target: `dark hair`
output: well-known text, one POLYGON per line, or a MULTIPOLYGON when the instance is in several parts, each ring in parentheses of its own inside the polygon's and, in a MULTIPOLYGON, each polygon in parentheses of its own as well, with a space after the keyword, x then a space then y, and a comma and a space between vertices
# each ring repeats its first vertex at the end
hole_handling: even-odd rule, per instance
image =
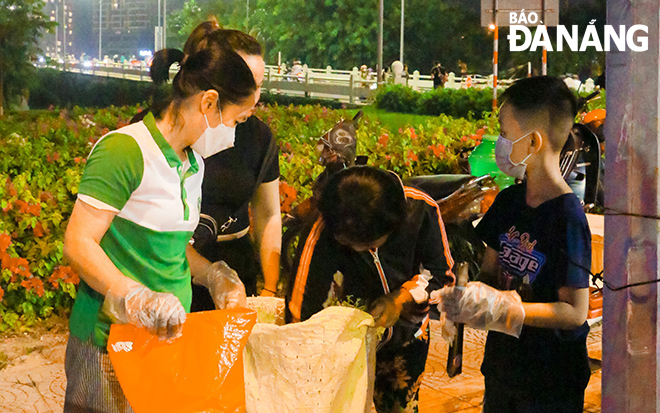
POLYGON ((217 31, 220 31, 232 49, 236 52, 248 55, 262 55, 262 49, 260 43, 253 37, 247 34, 237 30, 227 29, 221 29, 216 18, 212 16, 209 20, 202 23, 195 28, 184 45, 183 52, 186 55, 191 55, 207 46, 206 40, 208 35, 217 31))
MULTIPOLYGON (((571 124, 577 113, 577 100, 574 94, 562 80, 556 77, 542 76, 519 79, 505 90, 501 98, 502 104, 508 104, 512 106, 515 111, 524 115, 537 113, 547 111, 549 124, 552 128, 564 124, 571 124)), ((556 142, 560 149, 564 144, 560 142, 556 142)), ((568 132, 564 135, 568 136, 568 132)))
MULTIPOLYGON (((178 112, 181 102, 196 93, 211 89, 215 90, 219 93, 218 106, 221 110, 226 104, 240 104, 252 97, 257 88, 252 72, 243 59, 237 52, 243 50, 234 48, 226 32, 237 32, 219 29, 216 20, 210 20, 200 24, 193 30, 186 43, 182 52, 169 49, 157 52, 154 57, 151 71, 156 89, 150 111, 154 112, 156 117, 161 117, 163 113, 173 101, 176 114, 178 112), (155 82, 168 80, 169 67, 175 62, 180 62, 180 70, 174 78, 171 88, 163 87, 155 82)), ((235 34, 231 36, 244 40, 236 44, 250 43, 243 37, 254 39, 247 35, 241 36, 235 34)), ((253 44, 248 50, 255 49, 253 44)))
POLYGON ((343 170, 332 176, 321 195, 319 203, 319 210, 327 227, 334 236, 339 235, 346 239, 356 243, 370 243, 398 229, 405 219, 407 205, 402 185, 399 179, 395 174, 376 168, 365 166, 355 166, 343 170))

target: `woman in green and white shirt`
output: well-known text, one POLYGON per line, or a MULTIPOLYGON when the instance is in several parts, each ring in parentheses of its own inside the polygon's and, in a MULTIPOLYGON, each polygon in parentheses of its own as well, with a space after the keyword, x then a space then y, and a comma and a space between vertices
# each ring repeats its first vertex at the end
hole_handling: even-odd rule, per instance
POLYGON ((191 295, 190 276, 196 282, 208 287, 218 308, 238 306, 245 302, 244 288, 235 272, 221 262, 212 265, 189 246, 189 241, 198 222, 204 166, 202 158, 189 147, 196 143, 218 151, 231 146, 234 137, 229 132, 237 120, 248 116, 258 100, 258 89, 252 72, 241 56, 232 51, 224 39, 211 33, 205 41, 206 46, 186 58, 174 80, 172 99, 142 121, 110 133, 100 139, 91 152, 79 189, 79 194, 65 235, 64 252, 82 280, 70 321, 71 332, 66 355, 67 388, 64 411, 132 412, 117 381, 105 348, 111 322, 137 324, 164 339, 178 336, 190 307, 191 295))

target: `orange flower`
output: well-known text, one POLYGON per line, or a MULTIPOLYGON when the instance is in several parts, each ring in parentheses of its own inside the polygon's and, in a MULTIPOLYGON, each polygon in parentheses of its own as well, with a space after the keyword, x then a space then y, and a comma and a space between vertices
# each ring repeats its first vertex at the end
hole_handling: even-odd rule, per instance
POLYGON ((28 213, 29 213, 35 216, 40 216, 41 206, 40 204, 32 204, 34 205, 29 205, 27 208, 28 213))
POLYGON ((414 128, 410 127, 412 128, 409 128, 411 139, 414 140, 417 138, 417 134, 415 132, 414 128))
POLYGON ((37 237, 43 237, 44 233, 44 229, 41 223, 41 222, 38 221, 34 227, 33 230, 33 234, 37 237))
POLYGON ((15 203, 15 205, 19 207, 19 213, 27 213, 29 208, 28 209, 28 204, 26 201, 22 200, 16 200, 15 203))
POLYGON ((7 188, 11 197, 17 196, 17 192, 13 184, 10 179, 8 179, 6 185, 7 188))
POLYGON ((389 140, 389 138, 388 134, 383 134, 379 137, 378 141, 378 145, 379 144, 383 146, 386 146, 389 140))
POLYGON ((0 251, 4 253, 11 244, 11 238, 9 234, 3 233, 4 234, 0 234, 0 251))
POLYGON ((2 300, 4 295, 4 291, 0 286, 0 303, 2 300))
POLYGON ((54 197, 51 192, 46 191, 42 191, 40 194, 40 201, 43 202, 47 202, 54 199, 54 197))
POLYGON ((6 207, 2 209, 4 213, 5 212, 6 212, 12 209, 13 208, 13 204, 10 202, 8 202, 6 207))
POLYGON ((52 284, 53 288, 57 288, 58 284, 58 280, 61 279, 66 283, 71 283, 75 285, 79 284, 79 277, 70 267, 66 266, 59 266, 54 270, 53 274, 49 277, 48 281, 52 284))
POLYGON ((409 150, 407 155, 407 159, 411 161, 416 161, 418 160, 418 156, 411 150, 409 150))
POLYGON ((25 279, 21 282, 21 286, 22 286, 29 291, 35 290, 33 291, 40 297, 42 297, 44 293, 44 285, 42 280, 38 278, 34 277, 30 277, 25 279))
POLYGON ((442 156, 440 155, 445 152, 445 146, 441 144, 437 144, 439 145, 433 146, 429 145, 428 148, 429 149, 433 152, 434 156, 438 157, 442 156))

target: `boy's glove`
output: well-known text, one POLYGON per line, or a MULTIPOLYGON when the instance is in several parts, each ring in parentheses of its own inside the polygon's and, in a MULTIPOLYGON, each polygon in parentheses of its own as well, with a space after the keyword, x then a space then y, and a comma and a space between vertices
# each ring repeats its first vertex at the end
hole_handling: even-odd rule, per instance
POLYGON ((128 323, 146 328, 149 333, 157 336, 162 340, 176 338, 181 335, 186 316, 185 310, 176 296, 170 293, 154 292, 143 285, 126 277, 125 279, 112 285, 107 292, 103 305, 103 309, 111 318, 115 322, 124 324, 128 323))
MULTIPOLYGON (((523 305, 520 296, 514 291, 501 291, 480 282, 469 282, 466 287, 446 287, 439 291, 440 298, 442 302, 442 310, 449 320, 467 325, 474 328, 501 332, 516 337, 520 336, 525 316, 523 305)), ((435 298, 439 294, 431 294, 435 298)))
POLYGON ((193 283, 207 287, 213 299, 216 309, 228 309, 247 306, 245 288, 235 271, 228 266, 224 261, 219 261, 212 264, 202 276, 193 277, 193 283))

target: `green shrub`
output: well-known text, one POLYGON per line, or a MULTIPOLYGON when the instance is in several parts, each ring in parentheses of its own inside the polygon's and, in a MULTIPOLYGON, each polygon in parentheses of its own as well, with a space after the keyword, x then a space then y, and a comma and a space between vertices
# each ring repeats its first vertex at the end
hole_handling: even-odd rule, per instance
POLYGON ((152 83, 65 72, 52 69, 38 69, 37 78, 29 90, 30 94, 29 105, 31 109, 46 109, 50 107, 56 107, 71 108, 75 106, 103 108, 114 106, 123 106, 140 104, 146 100, 152 83))
POLYGON ((424 92, 417 92, 408 87, 401 85, 391 85, 383 88, 376 97, 376 106, 380 109, 386 110, 391 112, 412 113, 423 115, 436 116, 443 114, 458 118, 481 118, 485 112, 492 111, 492 88, 482 89, 448 89, 442 88, 424 92))
POLYGON ((138 108, 114 108, 95 111, 76 107, 71 110, 22 112, 9 113, 0 124, 0 331, 28 326, 40 319, 68 311, 75 297, 78 277, 63 261, 63 235, 76 198, 79 180, 82 175, 87 156, 94 142, 107 131, 125 125, 138 108))
POLYGON ((286 106, 292 105, 296 106, 319 105, 331 109, 337 109, 354 108, 358 106, 344 103, 337 100, 331 100, 298 96, 290 96, 281 94, 269 93, 262 93, 260 99, 260 104, 267 106, 273 105, 286 106))

